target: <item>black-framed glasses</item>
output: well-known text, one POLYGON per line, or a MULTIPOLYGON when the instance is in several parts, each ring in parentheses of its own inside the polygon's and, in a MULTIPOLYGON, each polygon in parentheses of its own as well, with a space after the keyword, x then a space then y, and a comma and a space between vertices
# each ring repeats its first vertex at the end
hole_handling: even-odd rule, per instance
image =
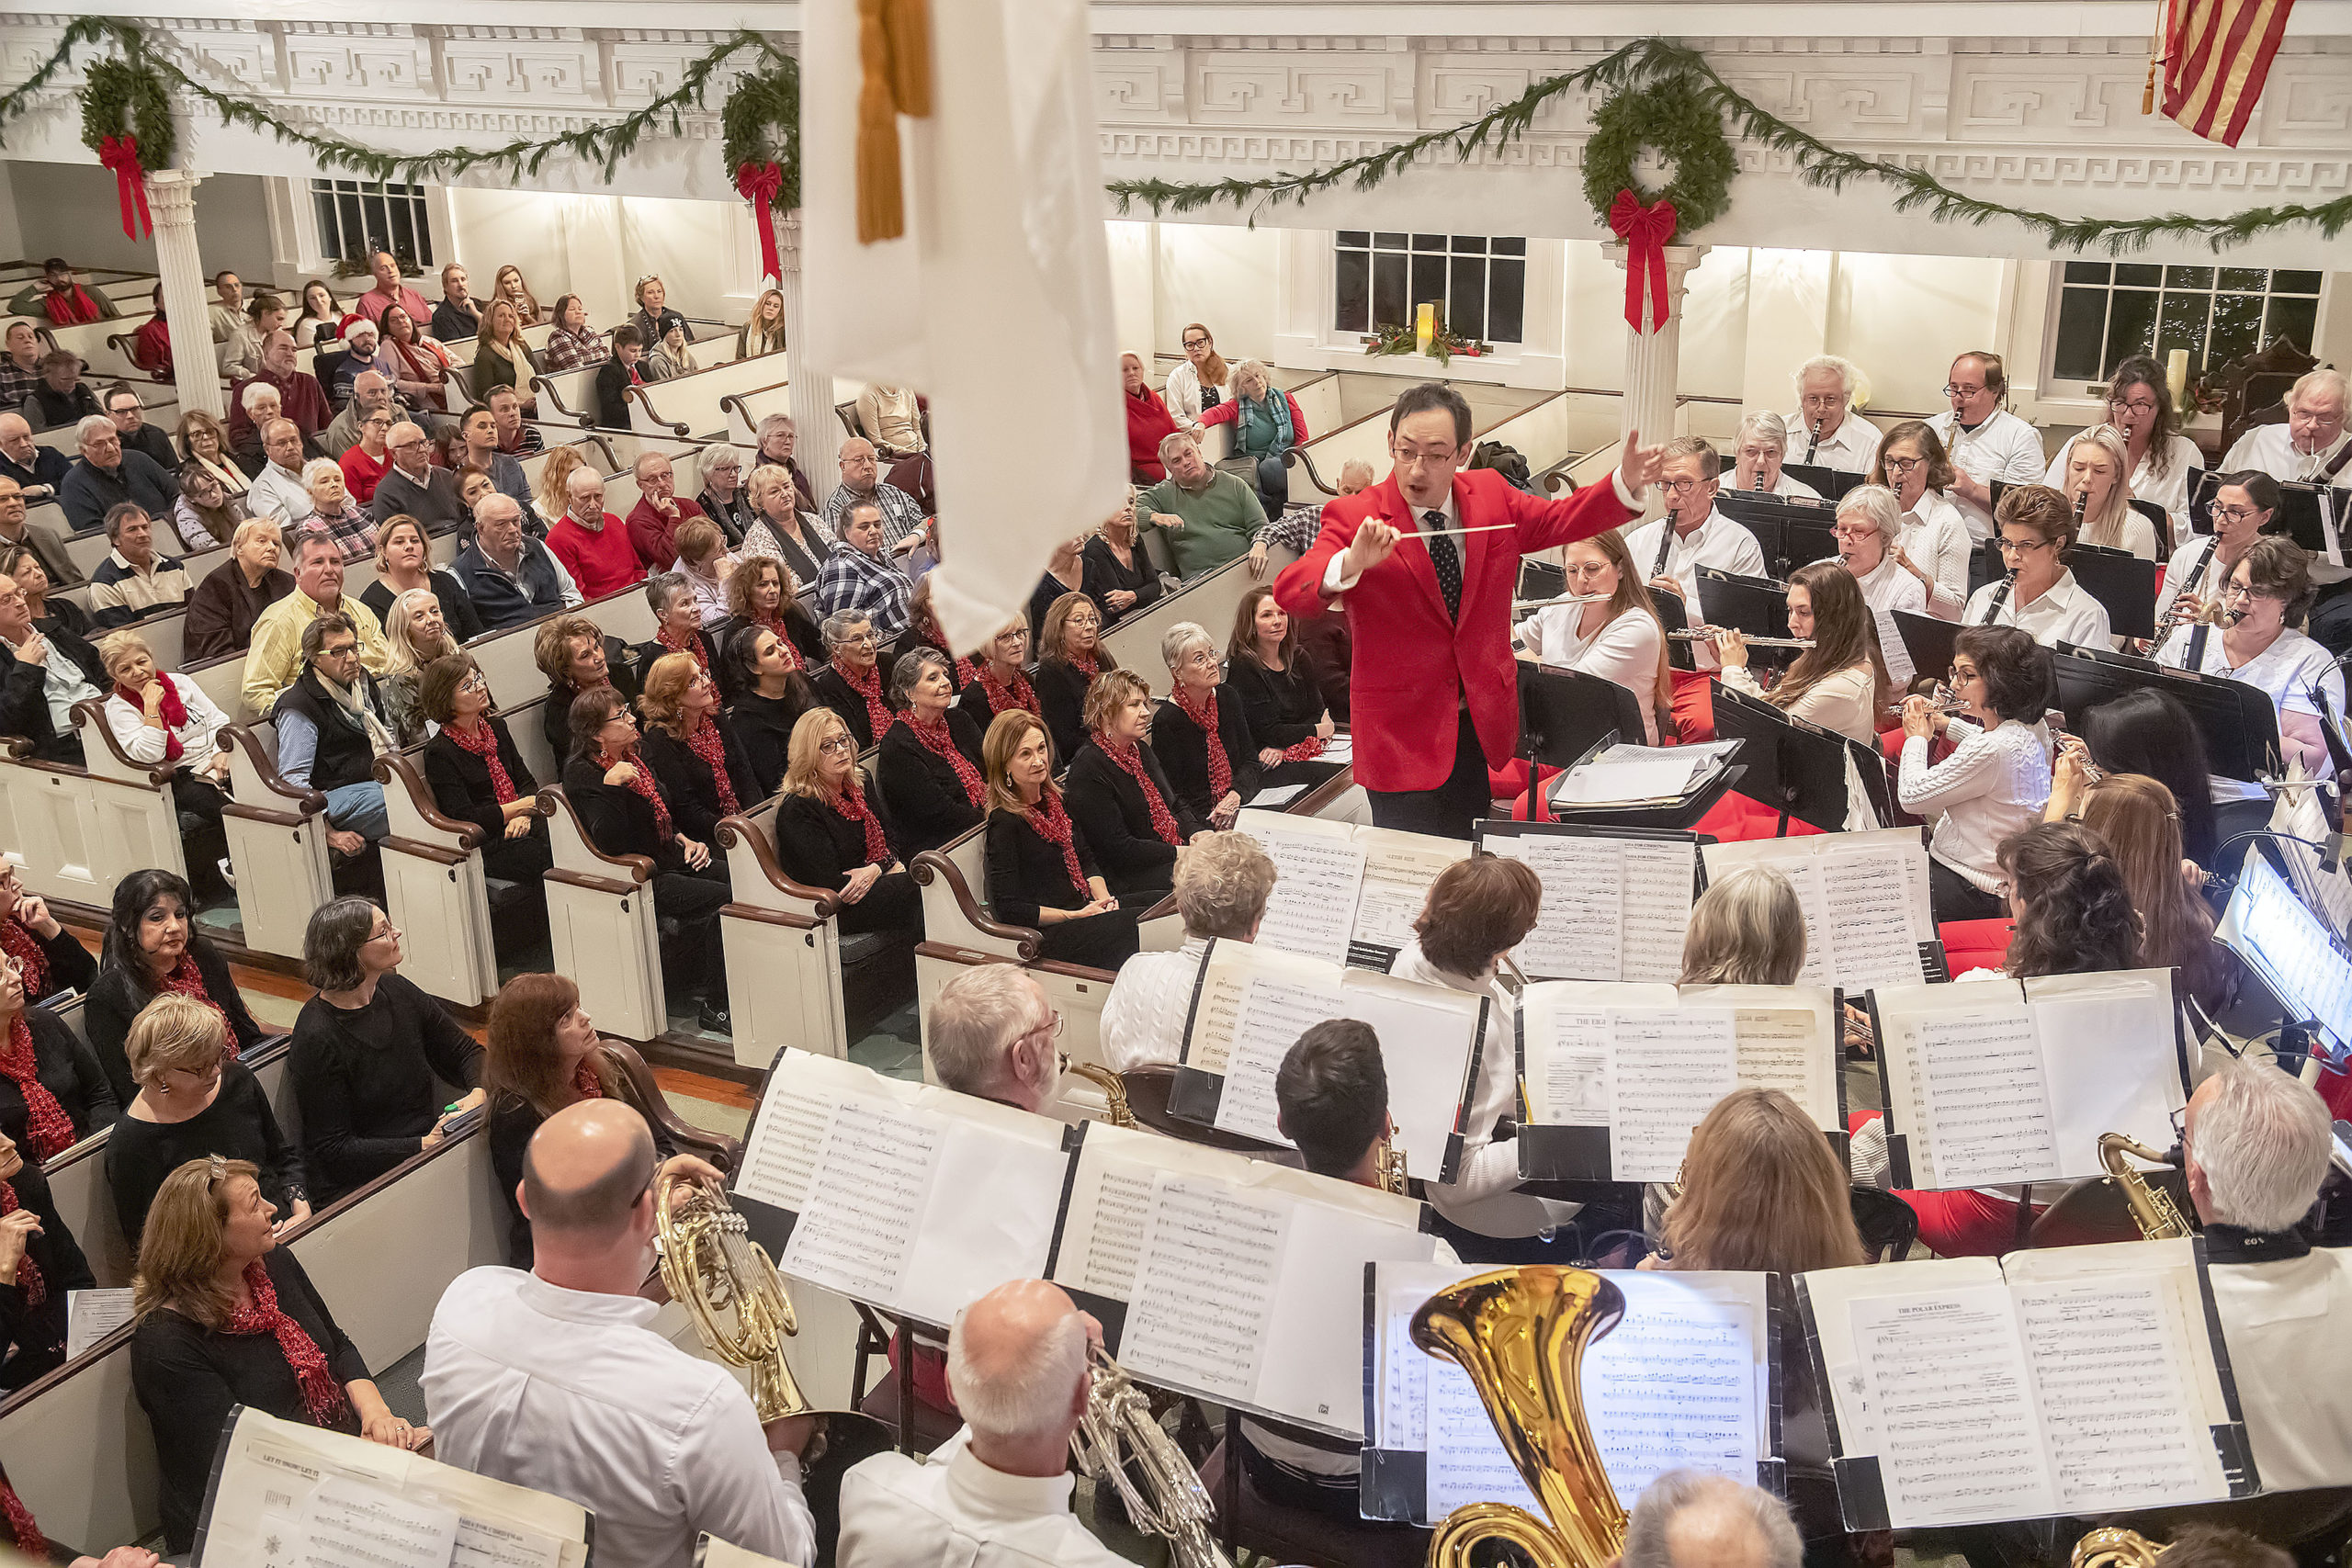
POLYGON ((2032 550, 2052 546, 2055 542, 2047 539, 2021 540, 2000 538, 1996 541, 1997 547, 2005 556, 2028 553, 2032 550))
POLYGON ((1971 386, 1955 383, 1947 383, 1941 390, 1948 397, 1971 398, 1980 395, 1987 389, 1984 385, 1971 386))
POLYGON ((2247 521, 2263 514, 2254 508, 2223 507, 2216 505, 2211 508, 2211 515, 2214 522, 2234 524, 2247 521))

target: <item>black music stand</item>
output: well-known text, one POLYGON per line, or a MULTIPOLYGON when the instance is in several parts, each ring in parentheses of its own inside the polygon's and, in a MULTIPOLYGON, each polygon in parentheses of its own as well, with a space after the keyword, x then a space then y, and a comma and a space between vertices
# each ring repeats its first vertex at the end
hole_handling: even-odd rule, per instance
MULTIPOLYGON (((1784 581, 1727 573, 1713 568, 1700 567, 1697 576, 1704 623, 1712 626, 1736 628, 1750 637, 1790 637, 1786 603, 1787 585, 1784 581)), ((1752 662, 1780 667, 1792 661, 1797 649, 1752 647, 1748 654, 1752 662)))
POLYGON ((1897 608, 1890 613, 1917 675, 1928 675, 1940 682, 1949 679, 1958 634, 1962 628, 1959 623, 1897 608))
POLYGON ((1782 497, 1768 492, 1726 491, 1718 492, 1716 509, 1748 529, 1756 536, 1770 568, 1778 576, 1784 577, 1794 568, 1837 556, 1833 503, 1804 497, 1782 497))
POLYGON ((1784 463, 1782 471, 1789 477, 1814 489, 1821 497, 1833 504, 1852 490, 1867 482, 1866 476, 1816 465, 1784 463))
POLYGON ((1518 599, 1532 601, 1546 600, 1562 596, 1566 592, 1565 570, 1561 566, 1538 558, 1522 558, 1516 592, 1518 599))
POLYGON ((1646 733, 1639 698, 1630 690, 1611 680, 1586 672, 1521 660, 1517 664, 1521 713, 1520 756, 1528 763, 1527 820, 1542 821, 1538 772, 1543 765, 1566 770, 1626 736, 1637 740, 1646 733))
POLYGON ((2152 638, 2155 636, 2154 602, 2159 562, 2140 558, 2127 550, 2077 543, 2067 550, 2064 562, 2081 586, 2108 610, 2111 633, 2125 637, 2152 638))
POLYGON ((1714 509, 1752 534, 1768 566, 1777 570, 1777 563, 1782 554, 1782 532, 1786 519, 1786 509, 1779 498, 1766 493, 1719 491, 1714 509))
POLYGON ((2132 690, 2154 689, 2172 696, 2187 709, 2206 748, 2209 764, 2215 774, 2254 784, 2277 773, 2281 761, 2276 712, 2268 695, 2258 688, 2238 682, 2161 667, 2147 660, 2062 643, 2053 651, 2058 703, 2070 732, 2081 734, 2086 712, 2132 690))
POLYGON ((1713 693, 1717 739, 1742 740, 1740 755, 1747 766, 1746 794, 1777 808, 1780 817, 1775 837, 1786 837, 1792 817, 1829 833, 1843 830, 1849 805, 1846 784, 1846 763, 1849 741, 1846 737, 1794 717, 1762 700, 1720 684, 1713 693))

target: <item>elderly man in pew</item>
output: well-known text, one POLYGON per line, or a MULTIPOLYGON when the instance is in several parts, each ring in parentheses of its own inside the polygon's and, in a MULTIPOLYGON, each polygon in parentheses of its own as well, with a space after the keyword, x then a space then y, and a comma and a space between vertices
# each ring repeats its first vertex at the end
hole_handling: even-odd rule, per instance
POLYGON ((30 550, 40 562, 50 583, 62 589, 79 585, 87 580, 80 569, 75 565, 62 536, 51 528, 29 522, 26 490, 14 479, 0 475, 0 552, 21 548, 30 550))
POLYGON ((313 620, 326 614, 341 615, 357 638, 359 663, 370 673, 383 673, 389 666, 390 651, 380 622, 364 604, 343 593, 345 565, 340 546, 326 530, 298 529, 293 540, 296 568, 293 592, 271 604, 254 620, 240 693, 247 714, 266 716, 300 673, 303 632, 313 620))
POLYGON ((887 556, 892 558, 906 553, 923 526, 924 513, 915 499, 881 478, 874 444, 860 436, 845 440, 838 451, 840 483, 827 501, 820 520, 833 534, 842 535, 852 507, 872 504, 878 511, 887 556))
POLYGON ((144 455, 166 474, 175 473, 182 460, 163 428, 146 423, 144 406, 136 389, 125 382, 117 382, 107 390, 102 400, 104 410, 117 428, 124 451, 144 455))
POLYGON ((0 732, 31 740, 37 759, 80 767, 85 761, 84 743, 71 716, 75 704, 100 697, 108 681, 96 651, 85 641, 61 627, 43 632, 33 626, 28 603, 13 579, 0 579, 0 641, 10 654, 5 676, 0 676, 0 732))
POLYGON ((45 354, 40 361, 40 376, 21 406, 22 414, 39 430, 61 429, 86 417, 104 417, 93 390, 80 379, 85 363, 73 352, 60 349, 45 354))
POLYGON ((0 403, 12 411, 25 402, 40 378, 42 353, 35 326, 31 321, 18 320, 7 323, 4 338, 5 352, 0 352, 0 403))
POLYGON ((581 588, 566 568, 543 541, 528 536, 526 509, 508 494, 494 491, 481 498, 474 510, 474 536, 455 559, 449 572, 462 590, 485 632, 503 631, 578 607, 584 602, 581 588))
POLYGON ((63 453, 36 442, 30 423, 18 412, 0 412, 0 477, 15 481, 27 500, 37 502, 55 501, 73 463, 63 453))
POLYGON ((84 1253, 60 1213, 37 1160, 28 1160, 17 1139, 0 1134, 0 1392, 15 1393, 64 1362, 67 1341, 69 1292, 96 1288, 96 1280, 84 1253))
POLYGON ((189 591, 189 580, 182 562, 155 549, 153 515, 138 503, 127 502, 111 507, 105 515, 105 527, 113 547, 90 577, 90 605, 95 626, 107 628, 123 626, 184 605, 189 591))
MULTIPOLYGON (((304 476, 307 446, 296 423, 272 412, 259 420, 261 445, 266 459, 249 488, 246 499, 249 513, 291 527, 309 522, 315 514, 315 504, 304 476)), ((270 397, 276 396, 270 389, 255 384, 270 397)))
POLYGON ((1147 525, 1161 528, 1181 576, 1190 579, 1251 551, 1252 540, 1267 526, 1267 513, 1256 490, 1234 473, 1216 469, 1203 457, 1197 438, 1181 430, 1163 438, 1159 452, 1169 477, 1136 492, 1133 508, 1138 530, 1147 525))
POLYGON ((456 477, 447 468, 436 468, 430 462, 430 440, 422 425, 404 421, 392 426, 387 441, 391 465, 377 485, 369 513, 379 525, 392 515, 413 515, 433 531, 469 521, 459 495, 456 477))
POLYGON ((433 1435, 390 1412, 360 1354, 272 1224, 280 1210, 266 1197, 260 1170, 249 1161, 213 1156, 193 1158, 173 1170, 157 1191, 140 1256, 131 1348, 133 1387, 153 1430, 165 1544, 174 1553, 191 1551, 221 1431, 235 1406, 243 1405, 285 1419, 360 1437, 404 1450, 424 1447, 433 1435))
POLYGON ((134 631, 115 631, 101 640, 96 649, 112 685, 102 713, 118 747, 134 763, 168 772, 175 813, 183 835, 191 840, 187 859, 199 886, 210 894, 225 890, 225 835, 222 824, 231 753, 220 747, 220 735, 231 721, 194 681, 159 667, 146 640, 134 631))
POLYGON ((363 665, 356 627, 345 613, 322 613, 303 628, 300 649, 301 669, 296 680, 278 695, 270 716, 276 727, 278 773, 289 785, 318 790, 325 795, 328 844, 345 857, 356 857, 390 832, 382 785, 372 774, 375 757, 398 749, 373 674, 363 665))
POLYGON ((652 1328, 657 1306, 639 1294, 652 1264, 657 1194, 664 1183, 720 1181, 716 1169, 691 1155, 661 1161, 645 1119, 627 1105, 599 1098, 558 1111, 529 1142, 518 1196, 536 1239, 531 1272, 484 1267, 461 1274, 444 1294, 431 1324, 423 1382, 439 1458, 481 1474, 562 1496, 595 1512, 598 1559, 651 1568, 687 1568, 704 1533, 793 1563, 815 1562, 814 1522, 801 1491, 800 1455, 814 1431, 813 1416, 790 1416, 762 1426, 748 1397, 725 1367, 683 1351, 652 1328))
POLYGON ((1104 1061, 1116 1072, 1154 1065, 1172 1066, 1181 1058, 1192 997, 1210 940, 1253 942, 1278 875, 1274 864, 1255 838, 1243 832, 1206 833, 1177 855, 1172 895, 1184 927, 1184 942, 1175 952, 1142 952, 1121 965, 1102 1008, 1099 1033, 1104 1061))
POLYGON ((189 594, 183 633, 185 655, 190 660, 219 659, 246 653, 259 616, 272 604, 295 592, 295 581, 279 564, 283 555, 279 525, 266 518, 250 518, 240 524, 232 536, 231 559, 200 581, 189 594))
POLYGON ((175 472, 140 452, 126 450, 114 421, 102 413, 92 413, 76 425, 76 441, 80 457, 59 486, 59 500, 70 525, 77 533, 97 529, 115 507, 130 502, 153 514, 169 515, 179 494, 175 472))

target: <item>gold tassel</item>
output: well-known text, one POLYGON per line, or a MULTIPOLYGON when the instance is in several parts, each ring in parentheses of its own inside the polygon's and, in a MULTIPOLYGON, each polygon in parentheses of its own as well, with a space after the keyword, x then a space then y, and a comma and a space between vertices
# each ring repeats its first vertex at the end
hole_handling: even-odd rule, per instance
POLYGON ((2146 116, 2154 113, 2157 100, 2156 88, 2157 75, 2165 55, 2165 42, 2168 30, 2167 18, 2168 0, 2157 0, 2157 26, 2151 41, 2149 68, 2143 90, 2142 115, 2146 116))
POLYGON ((891 44, 885 13, 891 0, 859 0, 860 47, 862 83, 859 101, 856 149, 857 229, 859 242, 865 245, 904 234, 904 208, 891 44))
POLYGON ((892 92, 899 112, 913 118, 928 118, 931 113, 931 48, 927 0, 884 0, 884 24, 890 53, 892 92))

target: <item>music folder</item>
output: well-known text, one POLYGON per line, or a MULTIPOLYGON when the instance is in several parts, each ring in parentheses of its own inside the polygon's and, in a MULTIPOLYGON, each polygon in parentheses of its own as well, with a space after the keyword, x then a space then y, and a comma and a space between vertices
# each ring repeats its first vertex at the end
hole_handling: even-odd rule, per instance
POLYGON ((2186 707, 2206 748, 2208 764, 2214 774, 2251 782, 2277 774, 2281 762, 2277 711, 2268 694, 2259 688, 2227 678, 2180 670, 2103 648, 2083 647, 2061 642, 2052 649, 2057 702, 2069 730, 2080 735, 2087 711, 2128 692, 2147 687, 2165 693, 2186 707))
POLYGON ((1438 1245, 1427 1206, 1406 1197, 1145 1132, 1092 1122, 1080 1128, 1049 1260, 1041 1271, 1102 1323, 1106 1348, 1136 1380, 1358 1443, 1363 1439, 1362 1358, 1356 1333, 1365 1268, 1374 1262, 1428 1263, 1438 1245))
POLYGON ((1823 500, 1725 488, 1718 491, 1714 509, 1746 527, 1756 536, 1769 567, 1780 577, 1803 565, 1837 557, 1834 502, 1823 500))
POLYGON ((1067 1171, 1069 1128, 1053 1119, 938 1088, 884 1077, 854 1063, 784 1048, 766 1075, 740 1168, 729 1179, 734 1206, 782 1273, 893 1314, 944 1327, 964 1305, 1001 1283, 1041 1274, 1047 1257, 1067 1171))
POLYGON ((1707 844, 1700 851, 1709 876, 1717 881, 1746 866, 1770 867, 1790 880, 1803 911, 1806 935, 1805 958, 1799 983, 1816 986, 1835 985, 1856 996, 1874 987, 1925 983, 1940 962, 1940 946, 1928 898, 1929 873, 1924 829, 1900 828, 1707 844))
POLYGON ((1741 741, 1739 755, 1747 771, 1742 792, 1829 834, 1859 827, 1875 829, 1890 818, 1893 805, 1883 756, 1869 746, 1793 715, 1766 700, 1719 682, 1711 692, 1717 738, 1741 741))
MULTIPOLYGON (((1750 637, 1790 638, 1786 603, 1787 583, 1777 580, 1737 575, 1702 565, 1696 572, 1703 624, 1718 628, 1736 628, 1750 637)), ((1776 667, 1792 662, 1799 649, 1750 646, 1749 658, 1752 665, 1776 667)))
POLYGON ((1405 1155, 1409 1173, 1432 1180, 1451 1179, 1462 1156, 1492 998, 1374 974, 1248 942, 1211 939, 1194 985, 1186 1020, 1183 1051, 1168 1097, 1169 1114, 1274 1146, 1292 1147, 1278 1127, 1274 1080, 1285 1056, 1306 1029, 1328 1019, 1352 1018, 1369 1024, 1378 1035, 1396 1129, 1393 1145, 1405 1155))
POLYGON ((1797 1102, 1843 1156, 1847 1140, 1842 1053, 1842 998, 1833 988, 1804 986, 1689 986, 1554 981, 1531 984, 1521 993, 1515 1021, 1516 1050, 1530 1115, 1516 1137, 1522 1180, 1669 1182, 1677 1179, 1692 1130, 1716 1102, 1742 1086, 1778 1088, 1797 1102))
POLYGON ((1950 621, 1922 613, 1898 609, 1889 612, 1899 637, 1917 674, 1929 676, 1940 681, 1948 679, 1962 626, 1956 621, 1950 621))
POLYGON ((1956 1526, 2180 1506, 2249 1496, 2259 1489, 2199 1237, 2018 1251, 2004 1257, 1904 1261, 1800 1274, 1796 1297, 1817 1386, 1829 1389, 1827 1435, 1844 1521, 1849 1530, 1956 1526))
POLYGON ((446 1462, 238 1405, 227 1422, 214 1461, 190 1559, 197 1568, 469 1568, 494 1562, 504 1568, 584 1568, 593 1547, 594 1517, 586 1508, 560 1497, 473 1473, 446 1462))
POLYGON ((698 1537, 692 1568, 797 1568, 779 1560, 736 1546, 704 1532, 698 1537))
POLYGON ((2154 605, 2160 561, 2136 556, 2129 550, 2078 543, 2066 550, 2065 564, 2079 584, 2108 611, 2111 633, 2120 637, 2151 638, 2155 635, 2154 605))
MULTIPOLYGON (((1813 489, 1822 497, 1834 503, 1852 490, 1869 482, 1865 475, 1822 465, 1785 462, 1781 471, 1788 477, 1813 489)), ((1792 432, 1792 439, 1802 432, 1792 432)))
POLYGON ((2177 1033, 2170 969, 1876 987, 1870 995, 1893 1188, 1931 1190, 2100 1177, 2096 1141, 2111 1131, 2160 1149, 2175 1142, 2171 1116, 2187 1100, 2187 1059, 2177 1033))
POLYGON ((1279 873, 1257 936, 1258 944, 1385 973, 1398 953, 1414 939, 1413 923, 1421 910, 1430 885, 1445 867, 1469 855, 1461 840, 1249 807, 1238 814, 1235 828, 1258 839, 1279 873))
MULTIPOLYGON (((1786 1386, 1780 1348, 1793 1307, 1785 1281, 1763 1273, 1601 1270, 1624 1296, 1624 1315, 1608 1334, 1588 1344, 1579 1370, 1583 1411, 1618 1502, 1630 1511, 1653 1480, 1668 1470, 1691 1467, 1786 1495, 1781 1417, 1786 1386)), ((1466 1503, 1510 1502, 1542 1519, 1545 1513, 1514 1468, 1466 1373, 1451 1360, 1422 1351, 1410 1338, 1411 1317, 1436 1291, 1491 1271, 1491 1265, 1375 1263, 1366 1267, 1363 1292, 1363 1447, 1359 1509, 1366 1518, 1430 1524, 1466 1503)))
POLYGON ((1682 952, 1693 902, 1706 882, 1696 833, 1690 831, 1482 819, 1473 825, 1479 852, 1521 860, 1538 874, 1544 892, 1536 924, 1512 956, 1529 979, 1673 980, 1681 973, 1682 952))

